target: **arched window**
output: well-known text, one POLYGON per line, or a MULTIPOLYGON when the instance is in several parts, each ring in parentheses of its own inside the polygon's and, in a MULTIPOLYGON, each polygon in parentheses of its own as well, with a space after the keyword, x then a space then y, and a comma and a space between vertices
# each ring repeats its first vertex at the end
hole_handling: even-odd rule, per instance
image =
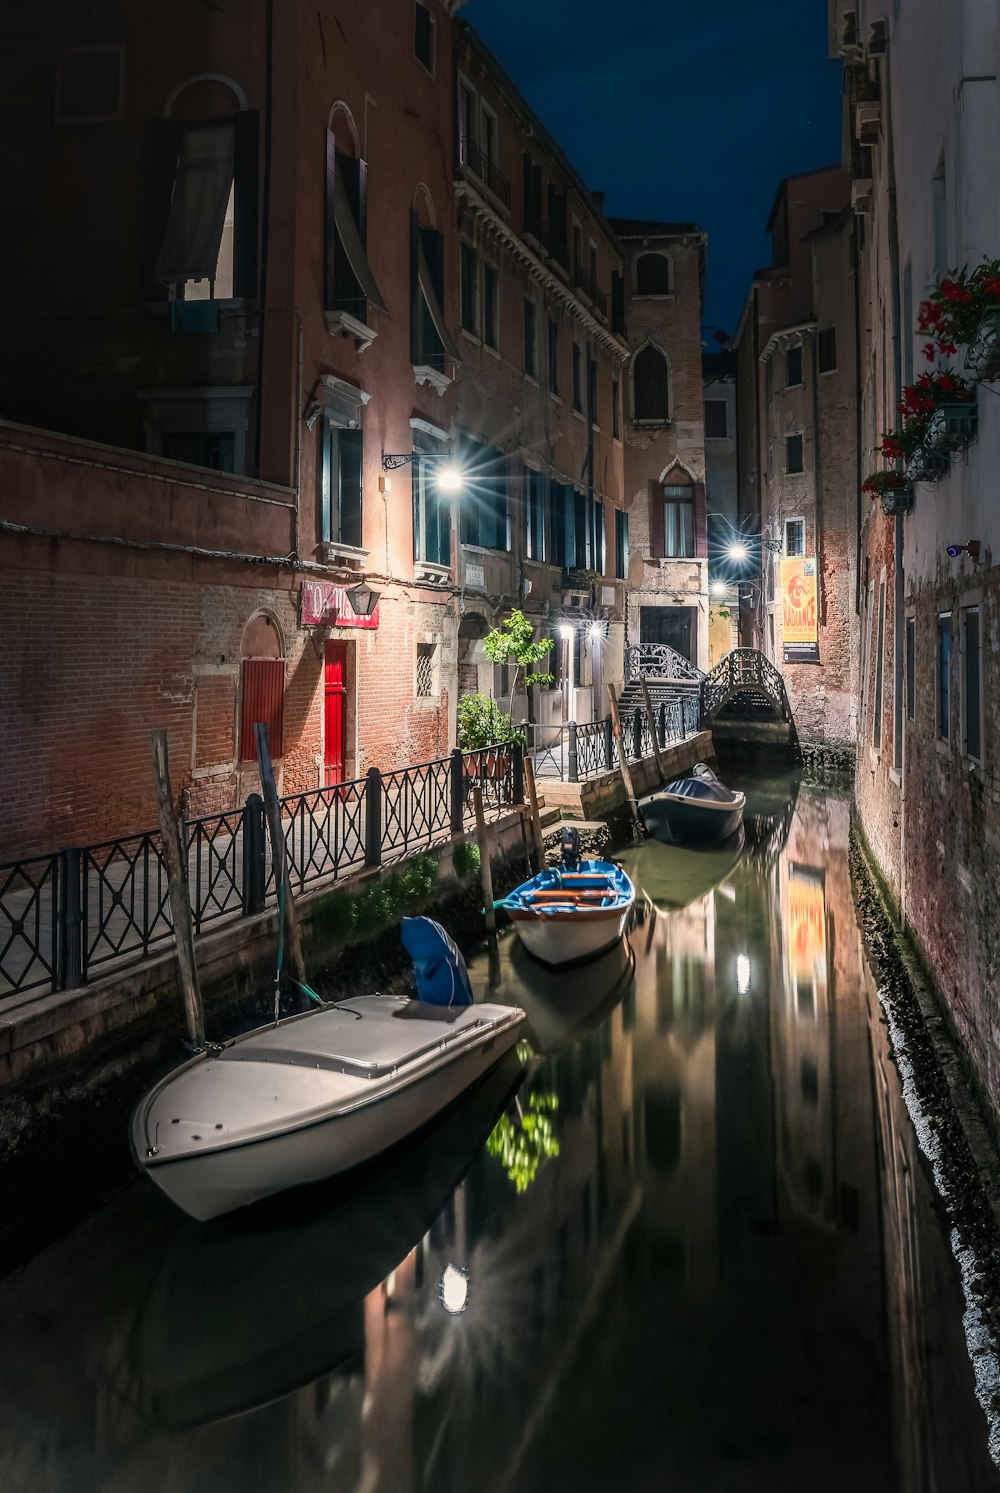
POLYGON ((651 251, 636 256, 634 263, 634 294, 638 296, 659 296, 673 294, 673 268, 671 259, 667 254, 657 251, 651 251))
POLYGON ((633 401, 633 417, 636 423, 667 423, 670 418, 670 374, 668 361, 664 353, 652 344, 648 344, 635 355, 632 364, 633 401))

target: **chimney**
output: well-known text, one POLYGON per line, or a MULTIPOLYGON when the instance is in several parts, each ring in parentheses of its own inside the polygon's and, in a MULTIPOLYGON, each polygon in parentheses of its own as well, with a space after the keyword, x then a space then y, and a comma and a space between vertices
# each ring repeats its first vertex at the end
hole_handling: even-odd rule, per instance
POLYGON ((605 196, 605 192, 602 190, 592 190, 592 196, 600 212, 603 214, 604 210, 605 196))

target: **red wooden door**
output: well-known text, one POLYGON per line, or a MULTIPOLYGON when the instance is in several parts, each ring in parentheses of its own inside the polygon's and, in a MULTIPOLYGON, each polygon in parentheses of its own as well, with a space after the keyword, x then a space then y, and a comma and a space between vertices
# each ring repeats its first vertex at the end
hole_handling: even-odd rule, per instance
POLYGON ((344 778, 345 702, 346 692, 346 664, 347 644, 338 642, 326 642, 324 664, 324 782, 327 787, 340 783, 344 778))

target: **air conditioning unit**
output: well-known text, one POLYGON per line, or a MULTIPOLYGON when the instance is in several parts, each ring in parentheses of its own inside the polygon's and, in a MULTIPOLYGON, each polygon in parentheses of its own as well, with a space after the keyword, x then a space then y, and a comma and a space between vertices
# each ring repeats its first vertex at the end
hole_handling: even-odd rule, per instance
POLYGON ((852 183, 851 205, 854 212, 862 215, 870 213, 872 205, 872 198, 873 184, 871 178, 857 178, 852 183))
POLYGON ((877 144, 880 130, 881 112, 881 104, 877 102, 867 102, 856 105, 855 120, 856 133, 860 143, 867 145, 877 144))

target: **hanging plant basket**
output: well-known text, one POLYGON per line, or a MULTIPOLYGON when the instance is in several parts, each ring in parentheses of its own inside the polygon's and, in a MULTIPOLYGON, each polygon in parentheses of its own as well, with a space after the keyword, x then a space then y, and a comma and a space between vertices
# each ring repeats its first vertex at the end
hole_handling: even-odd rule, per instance
POLYGON ((880 495, 879 500, 883 514, 889 517, 904 515, 912 511, 914 498, 912 483, 908 482, 888 488, 880 495))
POLYGON ((925 446, 920 446, 913 453, 906 464, 905 473, 911 483, 924 482, 932 482, 940 480, 948 473, 949 462, 946 454, 937 450, 929 449, 925 446))
POLYGON ((941 404, 931 416, 924 440, 925 449, 932 452, 951 452, 964 449, 976 435, 978 414, 976 402, 967 400, 941 404))
POLYGON ((985 311, 972 341, 967 348, 964 367, 966 372, 977 380, 990 382, 1000 379, 1000 306, 994 306, 985 311))

